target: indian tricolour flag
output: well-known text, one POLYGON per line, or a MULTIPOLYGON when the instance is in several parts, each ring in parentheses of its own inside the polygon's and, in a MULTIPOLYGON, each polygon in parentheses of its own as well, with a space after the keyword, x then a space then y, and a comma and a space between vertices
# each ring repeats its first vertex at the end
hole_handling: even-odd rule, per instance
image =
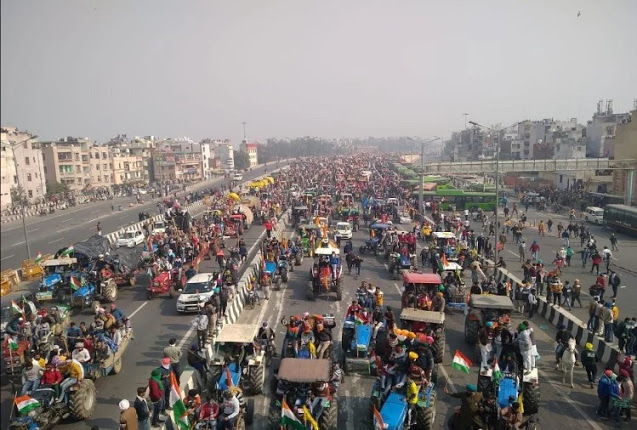
POLYGON ((16 340, 12 337, 10 336, 7 340, 7 341, 10 351, 16 351, 18 348, 18 344, 16 340))
POLYGON ((42 256, 41 252, 38 252, 38 253, 35 258, 35 260, 34 260, 36 264, 39 264, 42 260, 42 256))
POLYGON ((458 350, 456 350, 452 363, 452 368, 463 372, 469 374, 472 363, 467 357, 458 350))
POLYGON ((11 303, 11 308, 12 312, 17 313, 24 315, 24 310, 20 307, 18 306, 16 302, 12 300, 11 303))
POLYGON ((81 281, 76 277, 72 276, 70 279, 71 288, 74 290, 75 290, 79 289, 82 285, 81 281))
POLYGON ((169 400, 169 404, 173 411, 174 420, 178 424, 179 428, 186 430, 190 429, 187 411, 182 399, 180 389, 174 372, 171 372, 171 388, 169 400))
POLYGON ((14 400, 17 407, 18 411, 20 415, 25 415, 29 412, 39 407, 40 403, 35 399, 27 395, 18 397, 14 400))
POLYGON ((494 360, 492 376, 492 380, 497 383, 498 381, 502 379, 503 375, 498 363, 497 358, 494 359, 494 360))
POLYGON ((60 254, 60 258, 61 257, 69 256, 74 253, 74 248, 72 244, 71 246, 70 246, 60 254))
POLYGON ((355 313, 355 324, 364 324, 365 322, 365 320, 363 316, 357 313, 356 315, 355 313))
POLYGON ((304 425, 296 416, 287 403, 284 398, 282 403, 281 416, 281 420, 280 425, 284 428, 290 427, 297 430, 306 430, 304 425))

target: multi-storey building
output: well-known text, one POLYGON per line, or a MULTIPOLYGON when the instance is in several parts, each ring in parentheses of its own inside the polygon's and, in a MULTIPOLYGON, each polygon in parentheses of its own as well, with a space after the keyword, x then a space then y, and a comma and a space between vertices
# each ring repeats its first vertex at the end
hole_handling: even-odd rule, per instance
POLYGON ((240 151, 247 154, 249 158, 250 168, 258 166, 258 148, 256 143, 250 143, 246 140, 243 140, 240 146, 240 151))
POLYGON ((593 116, 592 120, 588 121, 586 128, 587 149, 586 152, 588 157, 606 157, 613 158, 615 155, 615 144, 616 126, 630 119, 630 113, 613 113, 612 100, 607 100, 605 111, 602 106, 603 102, 598 102, 597 111, 593 116))
MULTIPOLYGON (((631 113, 631 116, 616 126, 615 135, 615 156, 616 160, 629 159, 637 160, 637 102, 635 108, 631 113)), ((622 170, 614 170, 613 187, 613 194, 618 195, 625 195, 630 184, 627 183, 629 172, 622 170)), ((632 200, 629 204, 637 204, 637 167, 632 172, 632 200)))
POLYGON ((91 184, 91 163, 89 153, 92 144, 85 138, 78 138, 69 137, 56 141, 42 142, 42 151, 45 179, 48 184, 57 183, 62 183, 67 185, 70 191, 79 192, 91 184))
POLYGON ((88 185, 94 189, 101 188, 111 189, 114 182, 113 173, 113 163, 112 156, 110 152, 110 147, 105 145, 95 145, 89 148, 90 171, 91 177, 88 185))
POLYGON ((20 190, 24 193, 21 197, 32 203, 40 201, 46 195, 46 189, 41 147, 37 139, 31 139, 32 134, 20 131, 15 127, 1 127, 0 132, 0 146, 1 152, 0 165, 1 174, 0 207, 5 208, 13 204, 11 189, 17 194, 20 190))

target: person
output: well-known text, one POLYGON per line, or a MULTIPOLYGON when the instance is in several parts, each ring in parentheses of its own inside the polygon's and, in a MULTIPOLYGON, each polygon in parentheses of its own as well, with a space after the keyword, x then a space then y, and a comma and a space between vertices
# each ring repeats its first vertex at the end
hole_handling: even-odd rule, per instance
POLYGON ((609 417, 609 406, 610 386, 612 383, 611 376, 613 375, 613 371, 611 369, 607 369, 599 379, 597 391, 599 400, 600 402, 596 414, 605 417, 609 417))
POLYGON ((163 349, 163 353, 164 357, 170 359, 170 365, 171 369, 175 374, 178 383, 181 374, 180 371, 180 359, 182 355, 180 348, 176 346, 177 340, 176 338, 170 338, 169 341, 169 345, 163 349))
POLYGON ((528 375, 535 366, 534 364, 533 347, 530 333, 525 324, 521 323, 518 326, 518 336, 513 342, 518 345, 523 359, 524 373, 528 375))
POLYGON ((164 387, 162 379, 162 375, 160 369, 156 368, 151 371, 151 375, 148 381, 149 397, 153 405, 151 424, 152 427, 159 427, 163 421, 160 417, 160 413, 163 409, 164 393, 164 387))
POLYGON ((567 347, 569 340, 573 337, 571 333, 566 331, 566 324, 560 323, 557 328, 558 328, 558 332, 556 334, 555 340, 557 345, 555 350, 556 364, 560 362, 562 355, 567 347))
POLYGON ((405 381, 405 392, 406 396, 404 400, 408 403, 408 412, 407 423, 408 423, 407 427, 411 426, 414 410, 418 402, 418 398, 419 388, 415 381, 412 379, 410 374, 408 374, 405 381))
POLYGON ((34 391, 38 389, 41 381, 43 370, 39 365, 34 365, 33 361, 27 361, 24 366, 22 373, 22 385, 21 395, 23 396, 34 391))
POLYGON ((360 277, 361 266, 363 259, 358 255, 357 254, 354 258, 353 263, 356 270, 356 279, 359 275, 360 277))
POLYGON ((72 358, 82 364, 90 362, 91 358, 89 353, 84 347, 84 343, 82 342, 77 342, 75 346, 75 348, 72 353, 72 358))
POLYGON ((609 238, 611 245, 612 252, 613 251, 618 251, 618 245, 617 247, 618 241, 618 240, 614 232, 612 232, 609 238))
POLYGON ((120 423, 119 430, 138 430, 138 421, 136 412, 135 408, 130 408, 130 403, 127 399, 123 399, 118 404, 120 411, 120 423))
POLYGON ((202 308, 199 313, 193 322, 193 326, 196 327, 198 344, 200 350, 204 349, 208 335, 209 324, 207 312, 202 308))
POLYGON ((601 315, 601 319, 604 324, 604 337, 606 342, 612 343, 614 335, 613 332, 613 326, 614 320, 613 322, 612 306, 611 302, 606 302, 602 309, 601 315))
POLYGON ((215 428, 216 424, 219 414, 219 406, 212 396, 208 394, 205 402, 201 406, 199 413, 197 426, 195 428, 199 429, 200 428, 204 429, 207 428, 215 428))
POLYGON ((167 409, 169 405, 169 399, 171 383, 171 375, 172 371, 171 367, 170 358, 166 357, 161 360, 159 368, 156 369, 160 371, 162 383, 164 387, 164 398, 162 406, 162 413, 165 414, 167 409))
POLYGON ((222 414, 219 420, 218 425, 219 430, 234 430, 234 425, 240 410, 240 405, 238 400, 234 394, 229 390, 225 390, 222 395, 224 401, 221 407, 222 414))
POLYGON ((81 336, 81 332, 79 328, 77 327, 75 322, 71 321, 68 329, 67 330, 67 338, 68 344, 70 349, 75 349, 75 344, 81 336))
POLYGON ((529 318, 532 318, 534 314, 538 301, 537 302, 536 289, 532 288, 527 298, 528 304, 527 308, 528 310, 528 314, 529 318))
POLYGON ((40 386, 49 386, 53 389, 56 396, 59 396, 59 385, 63 379, 61 373, 57 367, 52 363, 50 362, 46 364, 46 367, 40 381, 40 386))
POLYGON ((137 387, 137 395, 133 405, 137 416, 138 430, 150 430, 150 409, 145 395, 146 393, 146 387, 137 387))
POLYGON ((316 329, 317 327, 319 345, 317 351, 317 358, 322 359, 324 355, 327 351, 329 347, 332 343, 332 336, 330 328, 326 329, 322 323, 318 323, 316 329))
POLYGON ((360 305, 357 300, 352 300, 351 304, 348 308, 346 313, 346 317, 353 316, 354 316, 362 311, 362 307, 360 305))
POLYGON ((199 413, 199 410, 201 406, 201 398, 197 389, 189 389, 187 395, 183 401, 185 406, 187 415, 190 423, 194 422, 199 413))
POLYGON ((590 384, 590 388, 593 388, 597 373, 597 367, 596 363, 600 360, 599 359, 593 348, 593 344, 589 342, 585 344, 585 348, 582 352, 581 360, 582 364, 586 371, 588 380, 590 384))
POLYGON ((579 280, 580 279, 575 279, 573 283, 572 292, 571 303, 571 307, 573 307, 576 300, 579 304, 581 309, 583 307, 581 301, 580 297, 581 293, 581 284, 579 280))
POLYGON ((477 387, 473 384, 466 385, 466 391, 455 393, 450 393, 446 384, 443 390, 445 394, 455 398, 461 399, 461 403, 459 416, 459 420, 455 428, 459 430, 478 429, 483 428, 483 425, 480 414, 480 406, 483 400, 483 395, 477 391, 477 387))
POLYGON ((634 384, 630 377, 629 373, 625 369, 621 369, 619 378, 620 384, 620 392, 621 398, 623 402, 623 410, 626 416, 625 420, 628 422, 631 420, 631 403, 634 396, 634 384))
POLYGON ((125 316, 121 309, 117 308, 116 304, 111 304, 110 308, 111 310, 110 312, 117 322, 121 322, 125 317, 125 316))
POLYGON ((620 393, 619 389, 619 385, 617 381, 617 376, 614 372, 610 377, 611 382, 608 387, 608 410, 609 414, 617 424, 620 422, 619 417, 622 407, 620 393))
POLYGON ((187 352, 187 359, 188 365, 192 367, 197 370, 204 380, 206 379, 207 362, 206 360, 204 351, 200 350, 197 343, 193 343, 190 348, 187 352))
POLYGON ((613 293, 613 294, 612 298, 616 298, 617 296, 619 286, 621 282, 621 280, 619 276, 615 271, 611 270, 610 271, 610 275, 608 279, 608 282, 612 289, 613 293))
POLYGON ((331 256, 330 257, 330 266, 332 270, 332 279, 335 280, 338 274, 338 267, 340 264, 340 258, 336 255, 335 251, 333 251, 331 256))
POLYGON ((258 331, 257 336, 262 342, 264 342, 272 347, 272 355, 277 356, 275 344, 275 332, 269 326, 267 321, 263 321, 261 326, 258 331))
POLYGON ((63 400, 67 390, 68 390, 74 385, 80 382, 84 377, 84 370, 82 365, 78 361, 69 358, 66 362, 67 365, 68 377, 61 382, 60 387, 60 394, 56 401, 60 404, 63 400))
POLYGON ((505 423, 505 428, 510 429, 519 429, 523 419, 523 415, 520 411, 520 403, 516 402, 512 402, 511 406, 506 407, 501 410, 501 416, 505 423))

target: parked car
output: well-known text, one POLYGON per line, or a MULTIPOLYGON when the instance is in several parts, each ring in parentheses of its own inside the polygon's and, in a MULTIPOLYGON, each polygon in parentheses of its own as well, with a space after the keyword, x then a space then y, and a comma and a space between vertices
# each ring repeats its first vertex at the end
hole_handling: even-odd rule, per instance
POLYGON ((137 245, 143 243, 145 239, 143 232, 139 230, 129 230, 131 231, 126 231, 118 238, 116 243, 118 247, 124 247, 133 248, 137 245))

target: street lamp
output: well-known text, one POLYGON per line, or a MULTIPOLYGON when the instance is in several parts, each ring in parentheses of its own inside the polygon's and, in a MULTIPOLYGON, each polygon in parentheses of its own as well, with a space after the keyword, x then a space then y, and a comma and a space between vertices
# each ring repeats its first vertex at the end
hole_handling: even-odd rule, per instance
MULTIPOLYGON (((423 206, 423 199, 424 177, 424 144, 429 143, 442 139, 439 137, 435 137, 427 141, 421 141, 421 155, 420 182, 419 199, 419 203, 418 214, 424 215, 423 206)), ((409 140, 416 142, 416 140, 412 138, 408 137, 409 140)))
MULTIPOLYGON (((15 143, 8 143, 12 151, 15 172, 17 181, 18 191, 22 188, 21 186, 17 160, 15 153, 15 149, 17 146, 29 141, 37 138, 38 136, 36 135, 15 143)), ((24 237, 26 246, 27 254, 27 259, 30 258, 31 254, 26 224, 25 211, 25 206, 23 201, 20 202, 24 237)))
POLYGON ((503 128, 486 127, 478 123, 473 121, 469 121, 469 124, 482 129, 490 130, 495 134, 497 141, 495 149, 496 161, 495 184, 496 199, 495 216, 495 233, 496 231, 495 240, 495 261, 497 264, 499 253, 498 247, 499 219, 499 158, 500 156, 499 151, 500 139, 500 135, 503 131, 518 125, 519 121, 507 127, 503 128))

